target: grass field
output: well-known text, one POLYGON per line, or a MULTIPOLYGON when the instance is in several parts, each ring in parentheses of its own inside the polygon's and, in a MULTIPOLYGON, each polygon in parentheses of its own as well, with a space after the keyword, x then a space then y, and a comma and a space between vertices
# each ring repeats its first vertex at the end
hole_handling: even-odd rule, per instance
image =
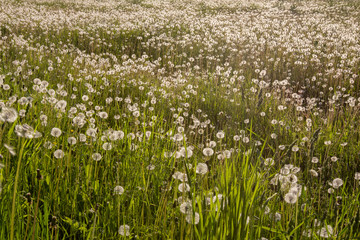
POLYGON ((0 239, 230 239, 279 240, 302 239, 360 239, 359 185, 360 181, 360 24, 360 5, 359 1, 271 0, 262 1, 218 0, 1 0, 0 8, 0 239))

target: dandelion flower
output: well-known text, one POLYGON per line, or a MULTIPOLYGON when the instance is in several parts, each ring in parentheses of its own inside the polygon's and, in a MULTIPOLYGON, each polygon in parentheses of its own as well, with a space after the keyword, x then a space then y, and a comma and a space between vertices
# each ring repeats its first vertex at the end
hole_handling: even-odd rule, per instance
POLYGON ((195 225, 199 223, 200 217, 199 213, 195 212, 194 214, 192 213, 187 214, 186 219, 187 222, 191 224, 195 224, 195 225))
POLYGON ((312 237, 312 230, 310 229, 306 230, 304 230, 302 234, 304 237, 308 237, 308 238, 312 237))
POLYGON ((209 144, 210 149, 211 148, 215 148, 217 144, 216 143, 215 141, 210 141, 209 144))
POLYGON ((295 193, 290 192, 286 194, 284 198, 285 202, 290 203, 288 204, 292 204, 296 203, 298 198, 297 195, 293 194, 295 193))
POLYGON ((343 180, 339 178, 335 178, 337 179, 334 179, 332 183, 332 187, 336 189, 343 185, 343 180))
POLYGON ((184 214, 191 214, 192 212, 192 205, 191 201, 187 201, 183 202, 180 206, 180 212, 182 212, 184 214))
POLYGON ((57 109, 61 110, 65 110, 66 106, 67 106, 67 102, 65 100, 61 100, 57 102, 54 107, 57 109))
POLYGON ((182 183, 178 186, 178 190, 181 192, 186 192, 190 191, 190 186, 186 183, 182 183))
POLYGON ((223 195, 222 194, 218 194, 214 196, 213 195, 212 202, 215 203, 218 201, 221 203, 222 199, 223 199, 223 195))
POLYGON ((75 145, 77 143, 77 139, 74 137, 69 137, 68 140, 67 140, 70 145, 75 145))
POLYGON ((130 227, 127 225, 123 225, 119 227, 118 232, 120 235, 125 236, 129 236, 130 234, 130 227))
POLYGON ((120 195, 122 195, 124 192, 124 188, 121 186, 116 186, 114 189, 114 193, 120 195))
POLYGON ((292 174, 291 174, 287 177, 288 183, 289 181, 292 185, 293 184, 297 183, 298 179, 296 175, 292 174))
POLYGON ((64 152, 60 149, 56 150, 54 153, 54 157, 58 159, 65 157, 64 156, 64 152))
POLYGON ((16 125, 15 128, 15 132, 18 137, 23 137, 31 139, 34 138, 38 138, 42 136, 43 135, 39 132, 35 130, 30 126, 27 124, 23 124, 25 125, 16 125))
POLYGON ((173 140, 179 142, 183 140, 183 135, 179 133, 178 133, 173 136, 173 140))
POLYGON ((98 116, 103 119, 107 119, 108 117, 108 113, 104 112, 100 112, 99 111, 98 116))
POLYGON ((92 159, 96 161, 100 161, 102 158, 101 154, 99 153, 96 153, 92 154, 92 159))
POLYGON ((124 138, 124 134, 125 135, 123 131, 119 130, 120 131, 115 131, 115 135, 116 134, 118 139, 120 139, 120 140, 124 138))
POLYGON ((295 152, 297 152, 299 149, 300 148, 296 145, 292 147, 292 151, 295 152))
POLYGON ((196 169, 196 173, 203 175, 207 173, 208 171, 208 166, 204 163, 199 163, 198 165, 197 163, 196 169))
POLYGON ((51 149, 53 146, 53 145, 50 141, 46 141, 43 146, 47 149, 51 149))
POLYGON ((9 152, 12 156, 15 156, 16 155, 15 148, 9 145, 5 144, 4 145, 4 146, 9 152))
POLYGON ((330 225, 326 225, 328 226, 326 227, 321 228, 318 232, 318 235, 323 238, 328 238, 332 236, 333 234, 333 229, 330 225))
POLYGON ((17 120, 18 115, 17 111, 13 108, 3 107, 1 112, 0 115, 0 121, 7 122, 11 122, 9 123, 15 122, 16 118, 17 120))
POLYGON ((62 132, 59 128, 52 128, 51 133, 52 136, 57 138, 61 136, 62 132))
POLYGON ((187 175, 181 172, 177 171, 172 175, 173 178, 179 180, 183 182, 188 180, 187 177, 187 175))
POLYGON ((185 149, 186 148, 182 147, 179 152, 180 153, 182 157, 186 157, 188 158, 192 157, 193 153, 193 152, 189 147, 185 149))
POLYGON ((220 132, 216 133, 216 137, 219 139, 223 139, 225 137, 225 133, 222 131, 218 131, 220 132))
POLYGON ((281 219, 281 214, 277 212, 275 214, 275 221, 280 221, 281 219))
POLYGON ((311 159, 312 163, 318 163, 319 161, 320 160, 316 157, 312 157, 312 161, 311 159))
POLYGON ((82 142, 86 142, 86 135, 84 134, 79 134, 79 141, 82 142))
POLYGON ((310 170, 310 174, 314 177, 318 177, 318 173, 314 170, 312 169, 310 170))
POLYGON ((214 154, 214 150, 211 148, 204 148, 203 150, 203 154, 206 156, 212 156, 214 154))
POLYGON ((225 158, 229 159, 231 156, 231 151, 227 150, 224 150, 222 153, 222 154, 224 157, 225 158))
POLYGON ((86 123, 85 119, 79 116, 77 116, 73 118, 72 122, 73 126, 77 127, 82 128, 86 123))
POLYGON ((274 160, 271 158, 266 158, 264 162, 265 167, 266 166, 270 166, 274 165, 274 160))
POLYGON ((97 131, 97 130, 93 128, 90 128, 86 130, 86 135, 90 136, 91 137, 96 137, 97 131))
POLYGON ((112 149, 112 144, 108 142, 105 142, 102 146, 103 149, 107 151, 112 149))
POLYGON ((355 177, 355 180, 360 180, 360 172, 356 172, 355 175, 354 179, 355 177))
POLYGON ((290 188, 289 193, 293 193, 294 194, 298 197, 302 196, 301 195, 302 190, 302 186, 299 184, 297 184, 297 185, 290 188))
POLYGON ((233 138, 234 141, 238 141, 242 138, 238 135, 235 135, 233 138))
POLYGON ((155 165, 151 164, 150 164, 145 168, 150 171, 151 171, 155 169, 155 165))
POLYGON ((285 175, 291 174, 290 173, 290 169, 284 166, 284 167, 280 169, 280 174, 285 175))

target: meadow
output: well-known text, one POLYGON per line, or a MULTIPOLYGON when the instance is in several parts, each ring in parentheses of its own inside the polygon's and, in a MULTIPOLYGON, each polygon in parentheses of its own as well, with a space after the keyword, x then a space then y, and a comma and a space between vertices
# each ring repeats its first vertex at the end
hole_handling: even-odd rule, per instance
POLYGON ((215 239, 293 240, 302 239, 360 239, 360 141, 360 3, 355 0, 252 0, 20 0, 1 0, 0 8, 0 239, 215 239))

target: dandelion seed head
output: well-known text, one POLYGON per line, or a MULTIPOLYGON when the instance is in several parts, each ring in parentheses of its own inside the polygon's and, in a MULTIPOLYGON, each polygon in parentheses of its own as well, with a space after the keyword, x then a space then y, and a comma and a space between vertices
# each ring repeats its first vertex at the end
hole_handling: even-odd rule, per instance
POLYGON ((151 164, 150 164, 145 168, 150 171, 151 171, 155 169, 155 165, 151 164))
POLYGON ((122 195, 124 192, 124 188, 121 186, 116 186, 114 189, 114 193, 118 195, 122 195))
POLYGON ((324 238, 328 238, 332 236, 333 234, 333 228, 329 225, 326 226, 328 227, 324 227, 319 230, 318 230, 317 234, 321 237, 324 238))
POLYGON ((59 159, 63 158, 65 154, 64 153, 61 149, 59 149, 54 152, 54 157, 58 159, 59 159))
POLYGON ((191 201, 184 201, 180 206, 180 212, 182 212, 184 214, 192 214, 192 205, 191 201))
POLYGON ((292 151, 295 152, 299 151, 299 147, 296 145, 295 144, 292 148, 292 151))
POLYGON ((188 179, 187 180, 187 175, 184 173, 177 171, 172 175, 173 178, 179 180, 183 182, 185 181, 185 183, 188 179))
POLYGON ((266 166, 270 166, 274 165, 274 160, 271 158, 266 158, 264 162, 265 167, 266 166))
POLYGON ((193 224, 197 225, 198 224, 200 220, 200 216, 199 213, 195 212, 194 214, 192 213, 187 214, 186 219, 186 220, 189 224, 193 224))
POLYGON ((190 191, 190 186, 186 183, 181 183, 180 185, 179 183, 178 190, 181 192, 186 192, 190 191))
POLYGON ((285 202, 292 204, 296 203, 297 201, 297 196, 294 194, 290 192, 290 193, 285 194, 285 197, 284 198, 285 202))
POLYGON ((69 137, 67 140, 70 145, 75 145, 77 143, 77 139, 74 137, 69 137))
POLYGON ((112 148, 112 144, 109 142, 105 142, 102 146, 103 149, 107 151, 111 150, 112 148))
POLYGON ((316 171, 312 169, 310 169, 310 174, 314 177, 318 177, 318 175, 317 171, 316 171))
POLYGON ((214 150, 211 148, 204 148, 203 150, 203 154, 206 156, 212 156, 214 154, 214 150))
POLYGON ((339 178, 335 178, 332 182, 332 187, 336 189, 343 185, 343 180, 339 178))
POLYGON ((275 221, 280 221, 281 219, 281 214, 277 212, 275 214, 275 221))
POLYGON ((354 177, 356 181, 357 180, 360 180, 360 172, 356 172, 354 177))
POLYGON ((312 157, 312 161, 311 159, 312 163, 318 163, 319 161, 320 160, 316 157, 312 157))
POLYGON ((223 139, 225 137, 225 133, 222 131, 220 131, 216 133, 216 137, 219 139, 223 139))
POLYGON ((95 161, 99 161, 103 158, 102 157, 100 153, 93 153, 92 155, 92 159, 95 161))
POLYGON ((203 163, 198 163, 196 166, 196 173, 203 175, 207 173, 208 172, 208 168, 207 164, 203 163))
POLYGON ((130 227, 127 225, 123 225, 119 227, 118 232, 120 235, 125 236, 130 236, 130 227))
POLYGON ((0 114, 0 121, 4 122, 8 122, 12 123, 15 122, 18 117, 18 113, 17 112, 14 108, 2 107, 0 114))
POLYGON ((4 144, 4 146, 9 152, 12 156, 15 156, 16 154, 15 148, 14 147, 7 144, 4 144))
POLYGON ((52 128, 51 133, 52 136, 57 138, 61 136, 62 132, 61 129, 57 128, 52 128))

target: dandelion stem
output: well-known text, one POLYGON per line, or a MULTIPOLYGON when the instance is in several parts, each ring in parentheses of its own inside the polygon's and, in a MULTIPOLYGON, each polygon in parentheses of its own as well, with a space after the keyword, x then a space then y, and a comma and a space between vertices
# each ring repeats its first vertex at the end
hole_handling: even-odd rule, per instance
POLYGON ((22 143, 20 151, 18 163, 16 173, 14 185, 14 189, 12 203, 12 207, 10 225, 11 228, 10 233, 10 240, 13 240, 14 238, 14 228, 15 214, 16 196, 18 184, 18 181, 20 173, 20 169, 22 158, 23 153, 25 145, 24 141, 22 141, 22 143))
POLYGON ((39 189, 37 199, 36 207, 34 217, 34 221, 32 235, 32 240, 36 239, 35 238, 36 223, 37 219, 37 215, 38 211, 39 203, 41 188, 41 183, 39 179, 39 189))

